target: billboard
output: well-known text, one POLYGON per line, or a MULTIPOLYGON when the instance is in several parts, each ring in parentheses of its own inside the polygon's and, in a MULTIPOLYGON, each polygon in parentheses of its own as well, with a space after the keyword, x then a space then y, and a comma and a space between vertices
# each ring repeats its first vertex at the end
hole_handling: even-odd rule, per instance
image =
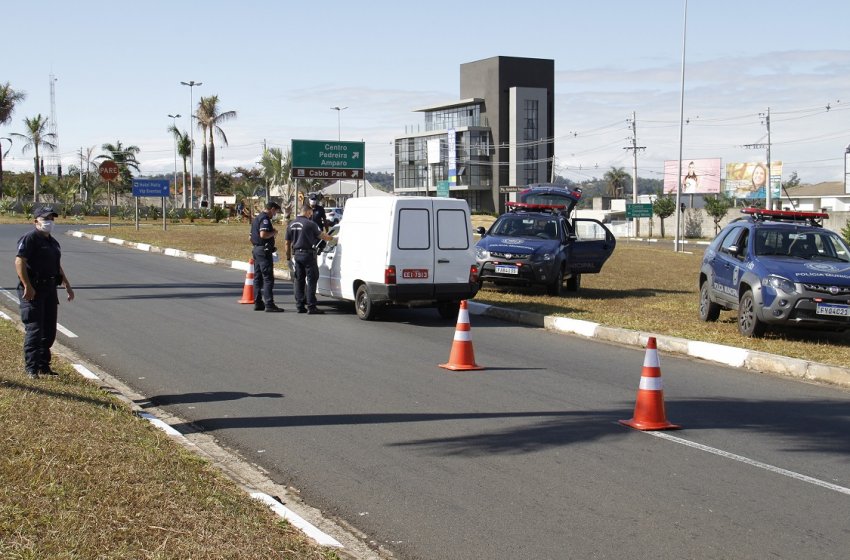
MULTIPOLYGON (((721 159, 716 158, 710 159, 683 159, 681 182, 683 194, 716 194, 720 192, 721 159)), ((679 160, 667 160, 664 164, 664 194, 675 194, 678 186, 677 177, 679 173, 679 160)))
MULTIPOLYGON (((726 195, 733 198, 752 199, 766 199, 765 187, 768 181, 767 165, 762 162, 747 162, 745 163, 729 163, 726 167, 726 180, 725 189, 726 195)), ((771 198, 779 198, 782 169, 782 161, 772 161, 770 174, 771 198)))

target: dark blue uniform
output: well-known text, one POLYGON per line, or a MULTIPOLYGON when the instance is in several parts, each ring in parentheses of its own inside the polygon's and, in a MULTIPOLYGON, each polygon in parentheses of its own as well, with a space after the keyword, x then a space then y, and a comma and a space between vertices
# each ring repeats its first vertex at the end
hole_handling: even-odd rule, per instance
POLYGON ((35 297, 30 301, 24 300, 24 285, 19 281, 17 288, 20 304, 21 319, 25 326, 24 352, 25 368, 28 374, 50 373, 51 348, 56 339, 58 306, 57 286, 62 283, 61 268, 61 251, 59 243, 51 236, 46 236, 34 230, 19 238, 17 256, 25 260, 27 274, 35 291, 35 297))
POLYGON ((321 239, 321 231, 316 223, 305 216, 299 216, 291 222, 286 232, 286 241, 290 242, 294 264, 294 274, 295 278, 294 287, 295 301, 299 312, 307 311, 313 313, 317 313, 317 307, 316 292, 319 274, 315 247, 321 239))
POLYGON ((320 204, 316 203, 317 204, 312 205, 313 214, 311 219, 319 226, 320 230, 324 231, 327 225, 326 214, 324 207, 320 204))
POLYGON ((254 285, 255 309, 259 310, 275 306, 273 296, 274 281, 273 266, 273 254, 275 250, 275 238, 261 239, 259 231, 265 231, 270 232, 274 229, 267 211, 262 211, 254 218, 251 228, 251 241, 253 245, 252 255, 254 260, 254 285))

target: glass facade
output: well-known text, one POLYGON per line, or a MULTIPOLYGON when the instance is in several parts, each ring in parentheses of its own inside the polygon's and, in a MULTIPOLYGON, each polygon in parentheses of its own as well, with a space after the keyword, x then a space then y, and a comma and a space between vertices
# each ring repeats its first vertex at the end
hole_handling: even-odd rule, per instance
POLYGON ((523 136, 525 143, 524 154, 526 162, 524 165, 525 175, 525 180, 524 184, 538 183, 538 175, 539 143, 540 138, 539 129, 538 100, 525 100, 524 131, 523 136))
POLYGON ((428 131, 455 129, 464 127, 481 126, 480 106, 476 104, 431 111, 425 113, 425 130, 428 131))

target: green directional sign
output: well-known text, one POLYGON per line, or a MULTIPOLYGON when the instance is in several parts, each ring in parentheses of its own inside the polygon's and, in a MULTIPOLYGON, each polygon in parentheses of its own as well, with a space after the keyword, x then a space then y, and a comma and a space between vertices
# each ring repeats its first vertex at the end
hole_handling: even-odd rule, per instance
POLYGON ((642 203, 640 204, 626 204, 626 218, 650 218, 653 216, 652 203, 642 203))
POLYGON ((365 142, 360 142, 313 140, 292 140, 292 177, 296 179, 301 178, 341 179, 346 178, 363 179, 365 166, 365 142))

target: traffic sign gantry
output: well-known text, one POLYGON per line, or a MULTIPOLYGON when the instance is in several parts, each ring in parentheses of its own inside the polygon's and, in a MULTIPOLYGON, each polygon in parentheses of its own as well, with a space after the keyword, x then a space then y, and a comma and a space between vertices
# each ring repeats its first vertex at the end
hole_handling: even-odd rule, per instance
POLYGON ((349 178, 360 179, 364 178, 365 160, 365 142, 311 140, 292 140, 292 178, 309 178, 340 179, 349 178))
POLYGON ((106 160, 101 163, 98 169, 100 176, 106 181, 113 181, 119 176, 120 172, 119 166, 112 160, 106 160))

